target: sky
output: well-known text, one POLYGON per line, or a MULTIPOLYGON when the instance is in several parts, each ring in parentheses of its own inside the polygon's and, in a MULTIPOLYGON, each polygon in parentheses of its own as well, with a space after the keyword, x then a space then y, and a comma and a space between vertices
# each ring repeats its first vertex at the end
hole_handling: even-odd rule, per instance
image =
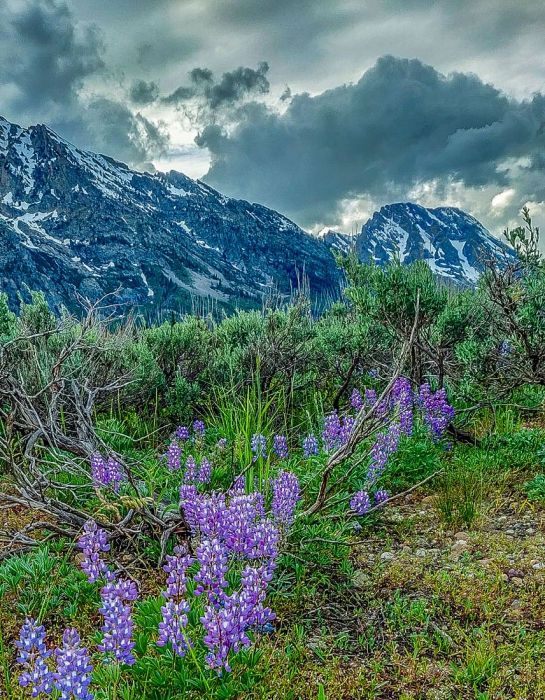
POLYGON ((141 170, 177 170, 202 179, 225 194, 270 206, 313 233, 326 226, 352 234, 383 204, 411 200, 425 206, 459 206, 499 235, 506 225, 519 225, 521 206, 528 205, 536 225, 545 222, 545 47, 542 37, 545 18, 544 0, 309 0, 0 0, 0 115, 23 126, 44 123, 80 147, 104 153, 141 170))

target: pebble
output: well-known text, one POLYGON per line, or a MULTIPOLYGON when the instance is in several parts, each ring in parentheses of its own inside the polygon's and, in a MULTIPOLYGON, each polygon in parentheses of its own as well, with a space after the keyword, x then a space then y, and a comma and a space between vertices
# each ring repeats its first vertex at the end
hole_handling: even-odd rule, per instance
POLYGON ((503 573, 501 577, 504 582, 508 582, 510 580, 508 575, 503 573))
POLYGON ((391 552, 384 552, 380 555, 380 559, 384 561, 391 561, 395 559, 395 555, 391 552))
POLYGON ((513 577, 512 576, 511 581, 515 586, 519 587, 523 586, 523 579, 518 577, 513 577))
POLYGON ((505 529, 505 534, 509 535, 513 535, 515 534, 515 530, 513 529, 507 529, 506 531, 505 529))
POLYGON ((511 606, 509 606, 513 609, 517 609, 520 608, 521 604, 522 603, 518 600, 514 600, 511 604, 511 606))
POLYGON ((359 570, 354 571, 353 578, 353 582, 354 586, 359 587, 365 587, 370 583, 371 579, 363 570, 359 569, 359 570))
POLYGON ((415 556, 422 558, 426 556, 427 554, 427 550, 423 548, 418 548, 415 552, 415 556))
POLYGON ((533 564, 532 563, 532 568, 537 570, 545 568, 545 565, 541 562, 537 562, 533 564))
POLYGON ((459 541, 467 541, 469 540, 469 536, 468 533, 464 532, 459 532, 454 535, 454 538, 459 541))
POLYGON ((528 535, 532 535, 536 534, 536 530, 533 528, 529 528, 526 530, 526 534, 528 535))
POLYGON ((461 553, 468 550, 468 544, 464 541, 457 541, 451 548, 451 553, 455 554, 460 553, 461 553))

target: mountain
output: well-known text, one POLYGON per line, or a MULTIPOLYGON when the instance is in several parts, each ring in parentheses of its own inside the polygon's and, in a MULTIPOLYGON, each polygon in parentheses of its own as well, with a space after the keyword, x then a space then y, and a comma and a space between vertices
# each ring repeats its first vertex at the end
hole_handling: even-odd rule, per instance
POLYGON ((475 218, 455 207, 444 207, 428 209, 413 203, 397 203, 382 207, 362 228, 354 243, 353 237, 334 232, 327 233, 323 238, 329 246, 345 252, 353 246, 361 262, 385 263, 397 256, 402 262, 409 263, 417 259, 424 259, 435 274, 460 285, 475 285, 482 268, 480 260, 488 256, 504 259, 514 259, 514 254, 511 248, 495 237, 475 218))
POLYGON ((119 301, 164 311, 189 309, 194 297, 211 298, 220 308, 260 304, 264 293, 272 289, 287 296, 305 275, 312 295, 338 295, 340 276, 327 245, 306 233, 287 218, 263 206, 225 197, 204 183, 177 172, 151 174, 138 172, 108 157, 78 149, 42 124, 25 129, 0 118, 0 290, 7 293, 11 307, 18 307, 18 293, 28 298, 27 288, 43 291, 54 308, 74 307, 77 294, 92 300, 119 289, 119 301))

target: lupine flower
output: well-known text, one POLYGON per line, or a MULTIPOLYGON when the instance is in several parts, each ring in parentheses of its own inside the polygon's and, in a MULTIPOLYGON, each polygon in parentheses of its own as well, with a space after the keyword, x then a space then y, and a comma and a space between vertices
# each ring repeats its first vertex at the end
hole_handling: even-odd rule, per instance
POLYGON ((262 434, 257 433, 252 436, 251 443, 251 449, 254 454, 254 462, 260 457, 267 458, 266 449, 266 437, 262 434))
POLYGON ((342 421, 340 432, 340 440, 341 444, 346 444, 348 441, 355 423, 355 418, 352 416, 346 416, 342 421))
POLYGON ((173 441, 169 444, 166 455, 168 464, 169 471, 178 471, 181 467, 181 463, 180 459, 181 455, 181 449, 177 442, 173 441))
POLYGON ((230 596, 225 596, 222 606, 218 608, 211 604, 205 606, 204 614, 200 619, 205 631, 203 641, 210 651, 206 658, 206 663, 209 668, 216 669, 220 674, 223 668, 230 673, 231 668, 228 662, 229 651, 239 652, 241 648, 248 648, 252 643, 246 633, 246 621, 241 612, 238 592, 234 591, 230 596))
POLYGON ((80 637, 75 628, 65 629, 63 636, 63 646, 54 650, 57 658, 57 671, 53 674, 55 679, 55 687, 61 692, 59 700, 69 700, 73 697, 82 700, 93 700, 93 694, 89 692, 89 686, 91 682, 91 673, 93 669, 86 647, 80 647, 80 637))
POLYGON ((189 440, 190 438, 190 431, 188 427, 186 426, 179 426, 177 429, 176 433, 176 437, 179 439, 184 440, 189 440))
POLYGON ((266 591, 268 584, 272 579, 275 566, 271 561, 257 568, 246 566, 241 575, 241 583, 242 587, 240 596, 241 610, 248 626, 255 626, 262 627, 266 625, 276 617, 269 607, 265 608, 263 604, 266 598, 266 591))
POLYGON ((319 455, 319 447, 318 442, 314 434, 309 434, 304 438, 303 443, 304 455, 306 459, 312 455, 319 455))
POLYGON ((389 499, 389 495, 387 491, 383 489, 382 489, 375 491, 374 498, 374 504, 378 506, 379 506, 383 503, 389 499))
POLYGON ((409 436, 412 435, 414 417, 413 414, 413 394, 410 380, 400 376, 394 383, 390 397, 393 409, 395 406, 399 412, 400 432, 409 436))
POLYGON ((358 389, 354 388, 350 398, 350 402, 352 406, 358 413, 364 405, 364 401, 358 389))
POLYGON ((133 601, 138 597, 135 582, 122 579, 115 582, 111 582, 104 586, 101 592, 102 607, 98 610, 104 616, 104 624, 101 629, 104 633, 102 643, 97 647, 101 652, 111 653, 118 662, 130 665, 136 663, 132 651, 134 644, 132 640, 134 623, 132 619, 130 606, 123 601, 133 601))
POLYGON ((209 461, 206 457, 202 457, 197 475, 197 481, 201 483, 209 483, 211 478, 212 467, 209 461))
POLYGON ((372 460, 368 470, 367 477, 368 483, 374 483, 384 471, 388 459, 391 454, 396 451, 399 443, 400 433, 400 429, 399 424, 392 423, 386 432, 377 434, 375 441, 371 450, 372 460))
POLYGON ((273 444, 273 450, 279 459, 285 459, 289 457, 289 454, 287 442, 287 438, 282 435, 278 435, 274 437, 273 444))
POLYGON ((419 396, 419 401, 424 413, 424 420, 430 431, 433 439, 436 440, 440 438, 454 417, 454 408, 447 403, 445 388, 432 393, 429 384, 425 383, 420 387, 419 396))
POLYGON ((161 647, 170 642, 174 653, 183 658, 186 652, 191 647, 191 641, 185 632, 188 622, 188 614, 190 611, 190 606, 186 600, 182 599, 179 603, 169 599, 161 608, 162 614, 162 620, 159 624, 159 638, 156 644, 161 647))
POLYGON ((333 411, 325 416, 324 415, 323 422, 324 428, 322 433, 322 437, 325 451, 330 452, 334 451, 341 445, 341 423, 336 411, 333 411))
POLYGON ((298 479, 293 473, 282 470, 280 470, 276 479, 272 479, 273 495, 271 505, 271 511, 275 520, 285 526, 289 526, 293 521, 295 508, 297 503, 300 498, 300 487, 298 479))
POLYGON ((205 435, 205 424, 203 421, 199 420, 195 420, 193 424, 193 428, 195 435, 197 439, 204 439, 205 435))
POLYGON ((195 459, 193 455, 189 455, 186 461, 185 466, 184 483, 193 483, 197 481, 197 464, 195 459))
POLYGON ((94 483, 96 487, 106 487, 111 485, 115 492, 119 491, 120 485, 125 478, 119 463, 112 458, 104 459, 101 454, 97 452, 91 457, 91 470, 94 483))
POLYGON ((195 596, 201 596, 206 590, 208 594, 208 599, 211 604, 218 605, 224 600, 224 589, 228 587, 228 583, 226 577, 228 566, 228 550, 218 537, 210 540, 205 539, 197 549, 196 554, 196 558, 200 565, 199 571, 195 574, 194 579, 199 584, 194 591, 195 596))
POLYGON ((377 397, 376 390, 372 389, 366 389, 364 393, 365 398, 365 402, 368 406, 372 406, 376 403, 377 399, 377 397))
POLYGON ((167 574, 167 589, 161 593, 167 600, 166 605, 161 607, 162 615, 162 621, 159 625, 159 639, 156 645, 163 646, 170 642, 174 652, 182 658, 191 645, 191 641, 185 632, 188 622, 188 614, 191 608, 184 597, 187 591, 187 568, 195 561, 186 552, 185 548, 177 545, 174 549, 174 555, 167 555, 167 563, 163 568, 167 574))
POLYGON ((503 357, 508 357, 511 352, 512 348, 507 339, 504 339, 501 344, 499 350, 499 354, 503 357))
POLYGON ((224 450, 227 446, 227 438, 220 438, 217 443, 216 447, 220 450, 224 450))
POLYGON ((362 515, 366 513, 371 507, 371 505, 368 493, 366 491, 360 490, 353 497, 350 502, 350 506, 353 511, 358 515, 362 515))
POLYGON ((110 546, 107 542, 107 535, 105 531, 98 527, 94 520, 89 520, 84 526, 85 534, 80 537, 78 543, 86 558, 81 562, 81 566, 86 575, 90 583, 95 583, 102 575, 107 580, 112 580, 114 576, 102 558, 101 553, 106 552, 110 550, 110 546))
POLYGON ((369 369, 368 375, 370 378, 375 379, 378 377, 378 369, 371 369, 370 371, 369 369))
POLYGON ((20 637, 15 643, 19 651, 16 661, 26 669, 19 678, 20 687, 31 687, 31 697, 36 697, 41 693, 51 694, 53 687, 53 674, 49 669, 45 660, 51 656, 51 651, 47 650, 45 643, 45 630, 43 625, 38 625, 33 618, 27 618, 24 625, 20 629, 20 637))

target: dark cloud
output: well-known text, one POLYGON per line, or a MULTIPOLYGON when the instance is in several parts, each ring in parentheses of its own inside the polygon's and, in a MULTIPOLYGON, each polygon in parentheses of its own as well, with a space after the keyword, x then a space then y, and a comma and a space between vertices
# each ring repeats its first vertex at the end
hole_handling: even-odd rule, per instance
POLYGON ((2 23, 0 27, 0 63, 2 67, 2 83, 4 88, 11 87, 15 93, 14 102, 19 109, 28 109, 48 103, 66 106, 72 102, 84 79, 104 68, 102 57, 103 46, 100 31, 94 25, 76 26, 67 4, 53 0, 34 0, 25 4, 24 9, 13 12, 4 1, 0 0, 2 23))
POLYGON ((211 151, 212 165, 204 180, 228 194, 260 202, 280 210, 307 226, 328 217, 347 199, 366 195, 381 200, 403 196, 418 183, 439 179, 463 183, 467 188, 494 184, 502 187, 509 184, 509 173, 501 167, 508 159, 533 158, 534 168, 544 147, 545 97, 536 94, 531 101, 515 101, 472 74, 453 73, 446 77, 419 61, 385 56, 356 83, 335 88, 314 97, 307 94, 295 95, 286 111, 280 114, 262 104, 252 103, 246 106, 242 120, 229 134, 213 124, 202 129, 195 142, 211 151))
POLYGON ((215 81, 214 74, 208 69, 199 67, 192 69, 189 73, 191 85, 179 88, 163 99, 163 104, 180 105, 191 100, 196 100, 204 107, 213 112, 225 107, 230 107, 241 101, 249 95, 262 95, 269 92, 270 86, 267 76, 269 65, 265 62, 260 62, 256 70, 245 67, 240 67, 232 71, 223 73, 219 81, 215 81))
POLYGON ((132 84, 129 93, 130 99, 133 104, 140 106, 145 106, 154 103, 159 95, 159 87, 154 81, 148 82, 142 80, 135 80, 132 84))

